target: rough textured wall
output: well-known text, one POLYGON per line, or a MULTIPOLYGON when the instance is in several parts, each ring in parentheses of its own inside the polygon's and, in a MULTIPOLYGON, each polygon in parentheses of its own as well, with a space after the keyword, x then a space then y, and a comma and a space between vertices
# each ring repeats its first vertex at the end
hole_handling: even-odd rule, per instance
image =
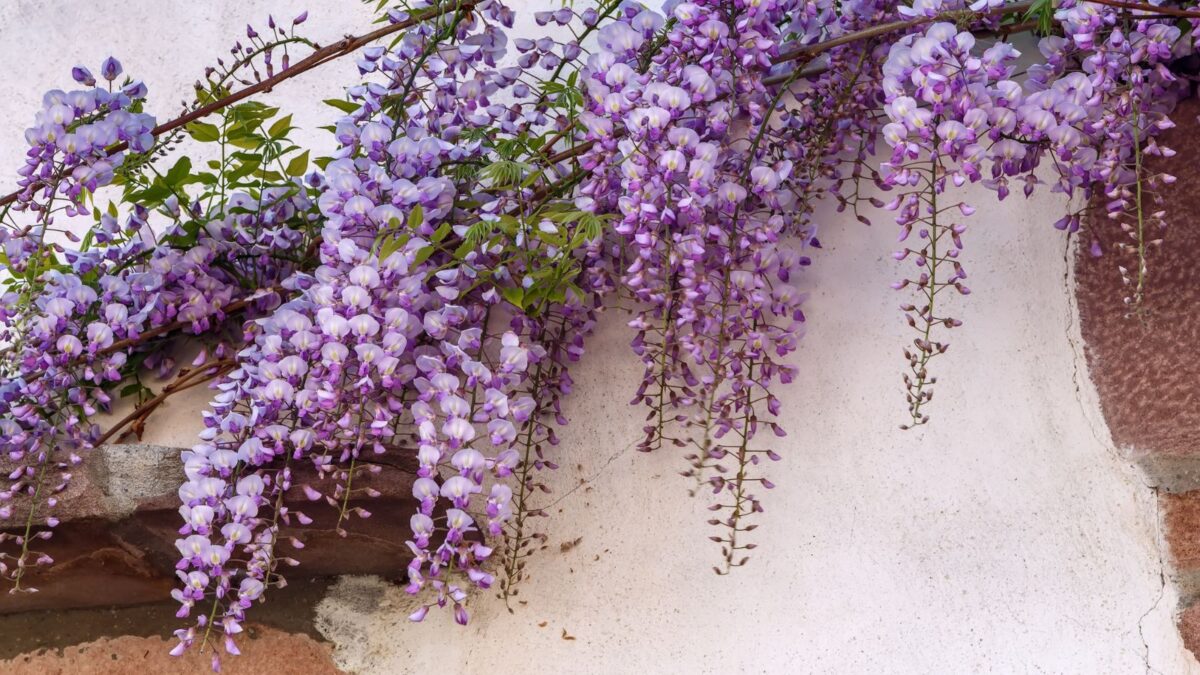
MULTIPOLYGON (((835 217, 821 235, 826 247, 805 282, 813 289, 798 381, 780 391, 789 436, 777 445, 781 455, 754 559, 734 577, 716 578, 702 503, 686 498, 677 453, 637 454, 641 414, 625 406, 639 371, 621 315, 607 316, 578 372, 549 516, 549 548, 530 562, 531 575, 512 614, 486 593, 472 601, 473 623, 462 630, 441 614, 420 625, 408 624, 405 594, 379 577, 341 578, 316 604, 315 629, 334 644, 333 657, 342 668, 365 672, 709 672, 954 673, 982 671, 1079 673, 1186 672, 1197 666, 1174 630, 1174 590, 1163 581, 1154 502, 1128 459, 1113 446, 1098 411, 1079 346, 1063 239, 1049 224, 1064 206, 1048 196, 993 205, 991 196, 971 191, 983 208, 970 224, 965 257, 974 293, 960 307, 965 323, 934 366, 940 378, 929 427, 902 434, 901 347, 909 338, 888 283, 898 275, 890 255, 896 236, 885 215, 872 229, 835 217)), ((0 46, 9 96, 0 102, 0 160, 13 167, 21 155, 20 134, 45 88, 63 82, 74 62, 96 63, 111 51, 150 85, 159 115, 166 118, 204 64, 240 35, 246 20, 299 12, 302 2, 225 0, 206 2, 136 0, 99 6, 82 2, 9 2, 0 7, 0 46)), ((354 69, 348 62, 280 88, 275 96, 309 129, 325 122, 328 112, 316 101, 335 94, 354 69)), ((157 416, 146 442, 189 445, 203 394, 175 400, 157 416)), ((355 0, 323 0, 312 4, 311 25, 330 39, 351 30, 363 13, 355 0)), ((4 629, 5 641, 40 635, 18 616, 4 629)), ((95 649, 95 672, 114 672, 107 651, 95 649)))
POLYGON ((1130 294, 1117 269, 1118 262, 1135 271, 1134 257, 1117 252, 1117 243, 1133 243, 1114 227, 1101 225, 1103 260, 1093 261, 1090 256, 1081 256, 1078 264, 1079 303, 1088 360, 1115 443, 1145 461, 1155 483, 1175 492, 1200 488, 1200 397, 1200 361, 1193 357, 1200 341, 1200 265, 1196 265, 1200 247, 1200 231, 1189 222, 1189 217, 1200 211, 1200 172, 1195 167, 1196 152, 1200 150, 1199 102, 1194 99, 1182 104, 1173 118, 1178 126, 1164 134, 1163 143, 1179 153, 1170 159, 1148 158, 1153 171, 1165 171, 1179 178, 1175 188, 1161 191, 1165 208, 1171 226, 1165 231, 1148 232, 1147 239, 1164 239, 1164 245, 1149 248, 1147 290, 1139 313, 1133 317, 1122 299, 1130 294))
MULTIPOLYGON (((1162 238, 1165 244, 1151 249, 1148 258, 1148 289, 1139 312, 1134 317, 1120 299, 1129 294, 1115 265, 1119 259, 1130 269, 1137 269, 1129 256, 1118 258, 1112 237, 1103 242, 1107 255, 1097 262, 1082 254, 1077 263, 1078 299, 1089 367, 1099 393, 1102 409, 1117 447, 1140 463, 1160 502, 1173 574, 1182 594, 1184 639, 1192 650, 1200 649, 1200 504, 1200 363, 1195 352, 1200 340, 1200 232, 1188 219, 1200 210, 1200 174, 1194 164, 1200 145, 1200 101, 1193 99, 1182 104, 1173 117, 1178 126, 1164 134, 1163 143, 1178 153, 1172 158, 1150 158, 1150 168, 1177 176, 1176 188, 1161 191, 1170 226, 1165 232, 1152 232, 1149 238, 1162 238)), ((1116 228, 1110 226, 1102 230, 1114 234, 1116 228)))

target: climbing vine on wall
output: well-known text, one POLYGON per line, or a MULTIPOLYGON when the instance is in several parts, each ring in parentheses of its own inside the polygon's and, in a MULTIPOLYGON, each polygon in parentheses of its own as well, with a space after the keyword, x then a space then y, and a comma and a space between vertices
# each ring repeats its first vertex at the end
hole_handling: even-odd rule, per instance
POLYGON ((406 590, 419 600, 413 621, 444 606, 464 625, 471 592, 492 587, 506 600, 518 591, 527 559, 545 537, 538 524, 578 361, 600 310, 630 306, 631 347, 645 368, 630 395, 645 419, 641 450, 680 452, 686 489, 709 500, 719 575, 746 563, 771 482, 782 390, 805 364, 792 357, 804 330, 804 268, 819 258, 817 203, 827 201, 865 221, 893 212, 900 242, 894 258, 912 265, 895 285, 914 338, 904 349, 905 427, 929 423, 935 377, 930 369, 960 322, 946 311, 946 294, 967 294, 968 223, 975 209, 956 190, 977 182, 1001 199, 1046 190, 1063 193, 1074 206, 1053 223, 1101 255, 1093 227, 1116 227, 1121 243, 1110 253, 1126 281, 1129 312, 1138 311, 1167 218, 1156 201, 1175 179, 1147 168, 1146 157, 1171 153, 1156 140, 1189 84, 1179 65, 1193 55, 1198 11, 1186 2, 947 0, 702 0, 649 7, 626 0, 530 12, 548 36, 530 39, 511 30, 520 7, 487 0, 393 6, 377 2, 378 28, 324 47, 302 36, 307 14, 252 29, 198 81, 194 103, 162 125, 144 111, 147 89, 114 59, 72 70, 72 89, 48 91, 26 134, 28 151, 13 193, 0 200, 3 299, 0 303, 0 440, 7 478, 0 496, 0 569, 15 591, 29 591, 28 570, 54 564, 41 545, 53 533, 57 500, 91 449, 142 426, 168 396, 199 385, 213 389, 201 436, 181 457, 179 565, 177 652, 219 644, 233 655, 246 612, 283 578, 298 542, 280 532, 309 524, 305 501, 331 504, 342 534, 370 515, 357 498, 375 496, 369 477, 384 470, 411 470, 414 499, 406 590), (344 56, 355 60, 361 77, 328 105, 336 151, 323 157, 291 141, 292 118, 256 95, 344 56), (96 420, 119 398, 133 398, 134 412, 103 429, 96 420), (1011 36, 1024 33, 1033 57, 1023 59, 1011 36), (188 363, 177 363, 183 343, 201 349, 188 363), (191 146, 204 146, 215 160, 193 161, 191 146))

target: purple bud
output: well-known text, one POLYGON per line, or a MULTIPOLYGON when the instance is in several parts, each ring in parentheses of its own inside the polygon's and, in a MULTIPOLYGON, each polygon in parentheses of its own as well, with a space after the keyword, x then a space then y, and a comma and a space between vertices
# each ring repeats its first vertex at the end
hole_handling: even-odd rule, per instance
POLYGON ((147 87, 142 81, 136 80, 125 86, 122 91, 132 99, 140 99, 145 97, 147 93, 147 87))
POLYGON ((95 78, 86 67, 80 65, 72 68, 72 76, 75 81, 86 86, 94 86, 96 82, 95 78))
POLYGON ((106 80, 111 81, 115 80, 123 71, 122 66, 118 60, 110 56, 101 64, 101 74, 106 80))

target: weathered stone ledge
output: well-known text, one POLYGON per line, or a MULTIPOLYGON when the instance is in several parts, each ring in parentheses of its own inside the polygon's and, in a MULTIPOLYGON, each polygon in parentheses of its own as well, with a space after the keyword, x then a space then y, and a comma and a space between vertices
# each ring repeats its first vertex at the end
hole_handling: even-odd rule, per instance
MULTIPOLYGON (((164 601, 177 582, 174 568, 179 555, 174 545, 181 522, 177 492, 183 478, 178 449, 152 445, 110 445, 95 450, 77 473, 53 514, 61 520, 51 539, 38 546, 56 560, 54 565, 26 573, 27 584, 40 590, 35 593, 0 594, 1 614, 41 609, 119 606, 164 601)), ((292 489, 286 501, 314 519, 310 526, 284 529, 284 537, 296 537, 305 547, 287 553, 301 562, 304 575, 375 574, 388 577, 401 575, 410 557, 403 542, 409 537, 409 517, 416 505, 411 495, 411 475, 391 468, 375 476, 356 478, 356 486, 372 487, 381 493, 377 499, 351 499, 351 506, 361 506, 373 513, 369 519, 355 518, 346 525, 347 537, 335 532, 337 511, 323 502, 308 502, 299 486, 292 489)), ((11 586, 0 584, 0 593, 11 586)))

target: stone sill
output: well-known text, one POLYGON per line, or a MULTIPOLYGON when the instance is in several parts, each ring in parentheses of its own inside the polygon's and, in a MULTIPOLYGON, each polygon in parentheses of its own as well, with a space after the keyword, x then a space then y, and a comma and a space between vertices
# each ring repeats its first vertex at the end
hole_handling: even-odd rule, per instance
MULTIPOLYGON (((11 582, 0 582, 0 614, 48 609, 124 606, 166 601, 177 582, 174 569, 179 555, 174 545, 181 522, 177 489, 184 479, 178 449, 154 445, 126 444, 104 446, 92 452, 62 496, 54 514, 61 520, 51 539, 39 547, 54 558, 56 564, 29 572, 24 579, 39 592, 10 594, 11 582)), ((400 577, 410 558, 404 542, 409 536, 408 521, 416 506, 411 494, 412 477, 398 470, 386 470, 370 478, 369 484, 382 494, 375 499, 351 499, 351 505, 364 507, 374 515, 366 520, 354 518, 343 538, 334 529, 337 511, 323 502, 308 502, 298 485, 304 478, 302 474, 285 501, 304 511, 315 522, 300 528, 283 528, 282 537, 295 537, 305 545, 298 551, 283 543, 306 577, 348 574, 373 574, 388 577, 400 577)), ((360 478, 355 483, 366 487, 368 482, 360 478)))

